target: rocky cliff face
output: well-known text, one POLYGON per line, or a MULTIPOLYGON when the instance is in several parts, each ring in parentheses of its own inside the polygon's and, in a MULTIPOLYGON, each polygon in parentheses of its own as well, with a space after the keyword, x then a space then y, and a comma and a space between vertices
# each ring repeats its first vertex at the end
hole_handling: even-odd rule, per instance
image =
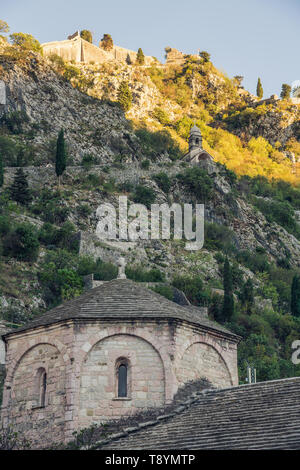
POLYGON ((130 125, 119 106, 108 102, 102 102, 98 99, 90 97, 73 88, 69 82, 55 73, 52 68, 36 55, 30 54, 23 62, 2 60, 2 70, 1 79, 5 82, 6 98, 6 105, 1 108, 2 115, 12 116, 16 113, 23 117, 21 137, 23 141, 31 145, 37 164, 42 164, 51 161, 51 153, 53 149, 53 141, 62 127, 65 131, 69 149, 69 156, 74 163, 81 161, 84 155, 90 154, 102 161, 108 162, 121 151, 129 156, 133 157, 141 151, 130 125))
MULTIPOLYGON (((206 282, 213 282, 217 288, 221 282, 221 271, 214 252, 205 248, 198 253, 187 253, 180 244, 167 241, 142 241, 132 244, 129 248, 119 243, 100 243, 95 239, 96 209, 100 203, 107 201, 117 204, 119 194, 124 194, 119 185, 134 188, 139 184, 153 190, 156 203, 193 201, 193 195, 176 177, 187 165, 170 159, 167 151, 156 155, 148 170, 142 168, 141 161, 150 157, 117 104, 99 99, 108 89, 110 99, 115 99, 119 83, 124 79, 129 80, 133 94, 133 106, 129 114, 136 119, 151 115, 156 106, 163 101, 163 97, 145 71, 123 66, 104 66, 100 71, 98 67, 81 65, 84 74, 95 81, 89 96, 72 87, 68 81, 55 72, 51 66, 35 54, 30 54, 23 60, 2 60, 1 78, 5 84, 7 101, 2 110, 2 129, 12 141, 30 146, 34 155, 34 167, 25 167, 30 187, 38 191, 46 187, 52 191, 56 189, 56 177, 53 165, 47 163, 53 162, 55 140, 60 129, 64 127, 70 160, 63 182, 68 197, 62 196, 61 204, 69 210, 68 218, 81 234, 80 254, 115 262, 121 253, 125 253, 128 263, 141 264, 146 268, 156 267, 162 270, 170 280, 178 271, 178 265, 182 273, 199 273, 206 282), (170 190, 164 193, 155 180, 154 175, 164 171, 171 180, 170 190), (84 189, 81 184, 91 174, 101 179, 98 188, 84 189), (95 159, 94 164, 87 169, 79 165, 85 155, 92 155, 95 159), (9 128, 9 118, 23 116, 17 132, 9 128), (90 213, 83 221, 79 210, 82 204, 89 205, 90 213), (103 185, 113 182, 115 190, 107 192, 103 185)), ((288 257, 292 266, 298 267, 300 260, 300 245, 298 240, 275 222, 269 223, 234 186, 222 168, 215 163, 209 171, 213 194, 205 204, 206 221, 226 227, 232 232, 232 240, 238 250, 263 250, 272 262, 288 257)), ((247 132, 255 134, 259 129, 271 140, 278 139, 284 131, 287 139, 288 128, 293 128, 298 110, 284 118, 287 126, 283 132, 281 122, 285 115, 274 111, 248 128, 247 132), (279 119, 277 127, 273 124, 275 117, 279 119)), ((43 301, 35 275, 33 280, 28 279, 25 290, 32 292, 29 301, 18 300, 20 308, 27 311, 43 307, 43 301)), ((27 214, 14 214, 19 221, 25 219, 39 228, 45 220, 27 210, 27 214)), ((183 112, 178 104, 172 106, 172 101, 167 100, 163 103, 170 116, 183 112)), ((2 298, 3 310, 14 307, 9 288, 2 298)), ((6 167, 5 186, 11 184, 16 169, 6 167)), ((210 82, 213 89, 225 83, 224 79, 212 76, 210 82)), ((201 82, 191 79, 191 86, 195 93, 201 93, 201 82)), ((36 274, 45 253, 41 249, 40 258, 33 270, 36 274)), ((241 265, 242 271, 259 283, 249 269, 241 265)), ((129 198, 133 198, 133 188, 126 193, 129 198)), ((246 93, 249 103, 254 100, 246 93)))

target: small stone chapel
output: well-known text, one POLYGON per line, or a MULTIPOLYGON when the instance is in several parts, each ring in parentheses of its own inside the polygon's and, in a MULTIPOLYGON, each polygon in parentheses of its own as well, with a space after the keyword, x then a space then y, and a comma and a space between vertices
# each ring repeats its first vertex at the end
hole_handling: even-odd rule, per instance
POLYGON ((80 296, 55 307, 26 325, 3 335, 6 348, 6 377, 3 396, 2 419, 4 426, 10 425, 40 446, 47 445, 52 442, 66 442, 72 438, 72 432, 96 423, 100 423, 138 412, 150 407, 161 407, 171 402, 178 389, 186 383, 204 377, 217 387, 229 387, 238 384, 237 361, 237 336, 208 318, 206 308, 199 308, 189 305, 181 305, 169 300, 139 283, 126 279, 123 266, 118 278, 89 289, 80 296))

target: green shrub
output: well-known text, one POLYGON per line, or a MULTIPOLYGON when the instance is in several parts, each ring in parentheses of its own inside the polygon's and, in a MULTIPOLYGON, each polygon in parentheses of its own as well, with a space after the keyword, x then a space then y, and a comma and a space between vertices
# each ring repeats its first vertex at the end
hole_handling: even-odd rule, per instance
POLYGON ((79 260, 74 254, 62 249, 57 249, 47 253, 40 267, 40 271, 38 273, 38 278, 43 288, 45 300, 50 307, 58 304, 64 299, 69 299, 78 295, 82 292, 83 286, 82 278, 77 272, 79 260))
POLYGON ((178 180, 192 193, 197 197, 197 203, 204 203, 211 199, 213 192, 213 185, 210 177, 204 169, 197 167, 192 168, 188 168, 182 173, 177 175, 178 180))
POLYGON ((76 210, 79 217, 86 218, 92 213, 92 211, 91 207, 87 204, 79 204, 81 205, 77 206, 76 210))
POLYGON ((138 185, 135 189, 133 196, 133 198, 134 202, 139 203, 145 205, 149 210, 151 206, 155 201, 155 193, 153 189, 142 185, 138 185))
POLYGON ((255 273, 262 272, 269 272, 270 268, 270 264, 268 259, 266 255, 265 254, 253 253, 248 250, 242 250, 238 252, 236 258, 239 263, 249 268, 249 269, 255 273))
POLYGON ((171 180, 168 175, 164 172, 161 172, 153 176, 153 179, 157 184, 160 189, 167 194, 169 193, 172 184, 171 180))
POLYGON ((172 288, 172 287, 165 285, 159 285, 157 286, 151 286, 150 289, 168 299, 169 300, 173 301, 174 296, 174 292, 172 288))
POLYGON ((175 287, 183 291, 187 297, 192 304, 200 306, 207 305, 209 301, 210 297, 208 291, 205 290, 203 286, 203 282, 200 276, 187 276, 184 275, 180 276, 175 276, 171 284, 175 287))
POLYGON ((166 125, 170 123, 170 118, 167 112, 162 109, 163 108, 156 107, 153 112, 153 117, 159 121, 162 125, 166 125))
POLYGON ((38 233, 36 228, 32 225, 27 223, 23 223, 16 226, 16 228, 8 233, 6 235, 3 240, 3 248, 5 256, 10 256, 23 261, 36 261, 39 251, 39 246, 38 233))
POLYGON ((95 280, 99 280, 108 281, 114 279, 116 279, 118 272, 118 267, 113 264, 109 262, 103 262, 102 260, 98 259, 95 266, 94 277, 95 280))
POLYGON ((148 270, 144 270, 143 268, 139 267, 134 267, 126 266, 126 270, 125 271, 128 278, 133 280, 137 282, 163 282, 165 281, 165 277, 164 273, 160 271, 161 270, 155 268, 148 270))
POLYGON ((165 130, 154 132, 152 132, 144 128, 143 128, 136 131, 136 134, 139 139, 142 149, 144 154, 148 155, 151 159, 155 159, 160 155, 166 152, 172 160, 179 159, 182 155, 182 154, 176 142, 172 138, 169 132, 165 130))
POLYGON ((141 168, 147 170, 149 169, 150 165, 150 161, 148 159, 144 159, 141 163, 141 168))
POLYGON ((13 134, 19 134, 23 132, 24 130, 24 124, 28 123, 29 122, 29 118, 24 111, 14 111, 7 113, 3 114, 3 115, 0 120, 1 125, 5 125, 8 130, 13 134))
POLYGON ((212 250, 221 250, 228 253, 234 251, 234 247, 233 243, 234 239, 234 234, 232 230, 226 226, 214 223, 210 223, 206 222, 205 227, 204 248, 212 250))
POLYGON ((85 154, 82 159, 81 164, 84 168, 89 170, 93 165, 97 165, 98 163, 98 159, 92 155, 90 154, 85 154))

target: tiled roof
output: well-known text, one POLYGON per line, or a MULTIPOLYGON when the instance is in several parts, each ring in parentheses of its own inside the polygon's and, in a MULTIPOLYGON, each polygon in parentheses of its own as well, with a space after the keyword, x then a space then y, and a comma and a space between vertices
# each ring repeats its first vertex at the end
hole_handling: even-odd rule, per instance
POLYGON ((182 449, 188 450, 207 449, 216 449, 220 450, 231 449, 300 449, 300 378, 292 378, 265 382, 219 390, 200 391, 193 394, 191 398, 181 405, 170 416, 162 416, 153 421, 146 423, 142 423, 135 429, 120 430, 119 435, 109 437, 103 442, 94 447, 100 449, 133 450, 153 449, 157 450, 182 449))
POLYGON ((190 306, 181 306, 171 301, 151 290, 144 287, 140 284, 127 279, 116 279, 105 283, 100 286, 89 290, 80 296, 72 300, 66 302, 52 309, 25 325, 9 333, 10 334, 41 326, 45 326, 69 319, 106 319, 110 320, 123 319, 176 319, 190 322, 206 329, 213 330, 238 340, 238 337, 222 326, 210 320, 202 314, 202 309, 190 306))

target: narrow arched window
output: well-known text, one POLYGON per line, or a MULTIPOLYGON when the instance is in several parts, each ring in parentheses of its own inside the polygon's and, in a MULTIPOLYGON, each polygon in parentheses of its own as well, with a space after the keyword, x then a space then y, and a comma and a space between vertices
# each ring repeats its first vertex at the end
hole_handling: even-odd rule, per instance
POLYGON ((197 137, 195 142, 197 146, 199 143, 199 138, 198 139, 197 137))
POLYGON ((118 369, 118 397, 127 397, 127 365, 125 364, 121 364, 118 369))
POLYGON ((40 385, 39 390, 40 394, 39 399, 39 405, 42 407, 44 407, 46 403, 46 398, 47 380, 47 376, 46 371, 43 371, 40 376, 40 385))

